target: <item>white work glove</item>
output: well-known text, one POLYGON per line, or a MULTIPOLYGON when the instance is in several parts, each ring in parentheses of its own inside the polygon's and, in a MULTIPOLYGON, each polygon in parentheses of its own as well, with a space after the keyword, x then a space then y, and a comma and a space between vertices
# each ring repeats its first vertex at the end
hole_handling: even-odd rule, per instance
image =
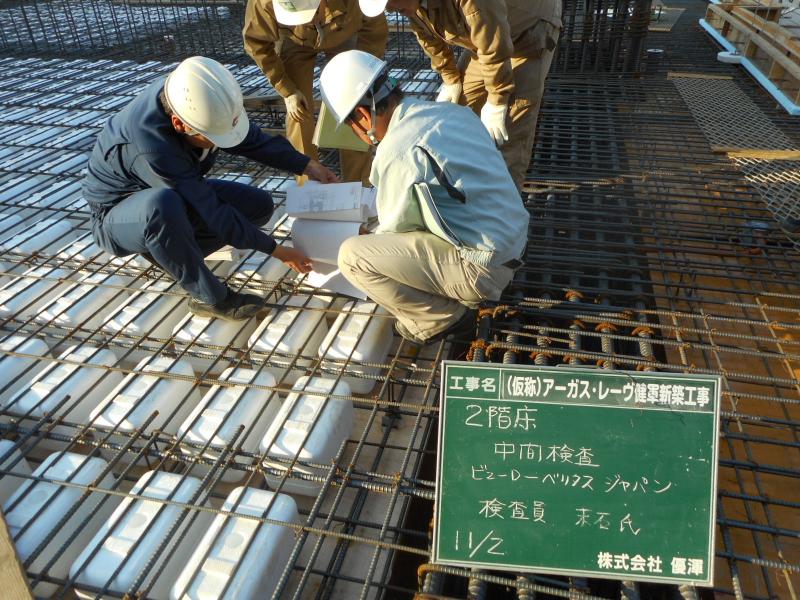
POLYGON ((452 84, 443 83, 436 98, 436 102, 450 102, 458 104, 462 90, 462 85, 460 81, 456 83, 452 84))
POLYGON ((498 146, 502 145, 504 142, 508 141, 508 135, 505 123, 508 109, 507 105, 495 105, 487 101, 482 108, 480 116, 482 122, 498 146))
POLYGON ((284 98, 287 116, 299 122, 303 120, 312 118, 308 105, 307 99, 302 92, 298 91, 285 98, 284 98))

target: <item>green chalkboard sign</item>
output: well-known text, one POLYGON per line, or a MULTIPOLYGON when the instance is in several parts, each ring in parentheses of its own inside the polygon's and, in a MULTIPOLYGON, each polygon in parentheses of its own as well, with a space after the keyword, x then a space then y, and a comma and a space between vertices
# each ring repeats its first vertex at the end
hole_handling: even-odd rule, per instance
POLYGON ((662 582, 689 582, 699 585, 712 585, 720 379, 714 376, 608 371, 595 369, 484 364, 445 361, 442 372, 434 550, 435 563, 571 575, 662 582))

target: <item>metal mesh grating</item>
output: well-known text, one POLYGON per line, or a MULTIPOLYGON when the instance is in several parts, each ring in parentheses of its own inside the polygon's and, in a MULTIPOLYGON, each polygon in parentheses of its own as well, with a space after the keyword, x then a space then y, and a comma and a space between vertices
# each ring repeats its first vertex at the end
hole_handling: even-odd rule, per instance
POLYGON ((735 81, 727 77, 705 78, 701 75, 695 77, 670 77, 704 134, 712 145, 731 148, 749 148, 794 149, 793 143, 740 88, 735 81))
MULTIPOLYGON (((770 149, 779 150, 796 150, 796 146, 731 79, 715 79, 674 77, 672 80, 711 145, 718 148, 733 150, 770 149)), ((776 160, 735 157, 731 158, 745 176, 745 180, 758 192, 777 221, 783 225, 800 249, 800 242, 796 237, 800 230, 800 160, 776 160)))

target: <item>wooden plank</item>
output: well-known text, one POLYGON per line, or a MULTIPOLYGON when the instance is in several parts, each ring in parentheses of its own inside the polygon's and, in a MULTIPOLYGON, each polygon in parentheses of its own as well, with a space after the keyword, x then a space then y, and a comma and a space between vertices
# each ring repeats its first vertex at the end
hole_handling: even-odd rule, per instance
POLYGON ((675 72, 671 71, 667 73, 668 79, 677 78, 702 79, 715 80, 733 80, 732 76, 725 75, 711 74, 688 72, 675 72))
POLYGON ((25 572, 22 567, 6 523, 5 518, 0 509, 0 585, 3 589, 2 596, 5 600, 34 600, 29 588, 25 572))
POLYGON ((759 15, 768 21, 777 23, 781 19, 785 6, 779 2, 755 2, 749 1, 745 1, 723 2, 718 5, 729 11, 734 8, 738 8, 745 9, 753 14, 759 15))
POLYGON ((777 81, 781 80, 785 74, 785 70, 778 64, 773 62, 771 67, 767 75, 770 80, 777 81))
POLYGON ((788 49, 779 50, 775 44, 760 34, 736 16, 715 5, 709 5, 708 10, 717 14, 730 25, 734 29, 748 38, 762 51, 770 58, 784 68, 788 75, 799 81, 800 81, 800 56, 788 49))
POLYGON ((738 17, 758 32, 764 32, 769 39, 775 42, 775 44, 795 54, 800 55, 800 41, 795 38, 792 33, 788 31, 783 27, 776 23, 770 22, 757 15, 739 7, 733 7, 731 13, 738 17))
POLYGON ((786 160, 793 161, 800 160, 800 150, 781 150, 753 148, 738 148, 730 147, 712 146, 712 152, 719 154, 725 154, 730 158, 748 158, 764 160, 786 160))

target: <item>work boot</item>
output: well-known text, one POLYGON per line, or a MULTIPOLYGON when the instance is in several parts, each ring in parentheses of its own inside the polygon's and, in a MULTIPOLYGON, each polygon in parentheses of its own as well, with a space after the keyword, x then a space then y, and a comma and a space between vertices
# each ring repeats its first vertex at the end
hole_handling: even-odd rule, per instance
POLYGON ((203 317, 213 317, 231 321, 245 320, 256 315, 264 306, 264 300, 259 296, 247 293, 237 292, 227 288, 227 295, 223 300, 215 304, 209 304, 191 297, 188 303, 189 310, 195 315, 203 317))
POLYGON ((477 316, 477 309, 467 309, 460 319, 444 330, 428 338, 423 339, 416 336, 407 330, 400 322, 396 322, 394 326, 395 332, 408 341, 419 345, 423 345, 436 342, 449 337, 467 336, 474 334, 477 316))

